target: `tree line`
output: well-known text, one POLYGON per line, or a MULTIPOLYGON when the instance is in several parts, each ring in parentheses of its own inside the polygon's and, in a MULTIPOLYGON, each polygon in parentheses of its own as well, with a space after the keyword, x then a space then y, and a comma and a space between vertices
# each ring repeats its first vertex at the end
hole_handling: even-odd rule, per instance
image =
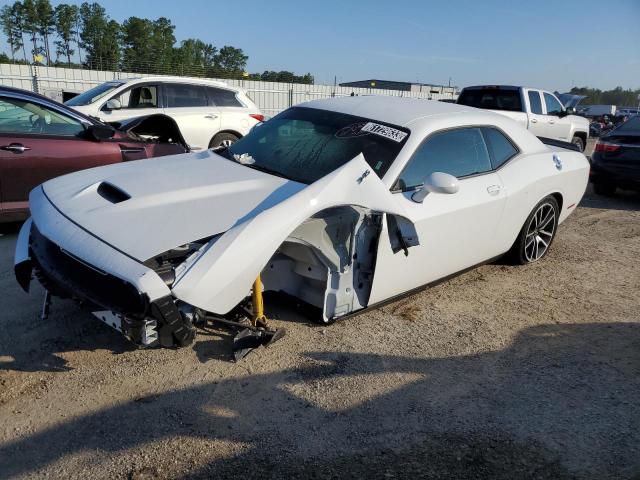
POLYGON ((627 106, 629 107, 638 106, 639 102, 640 89, 634 90, 617 87, 611 90, 604 91, 597 89, 586 87, 573 87, 570 91, 570 93, 578 95, 584 95, 587 97, 582 101, 580 105, 606 105, 627 106))
POLYGON ((299 75, 286 71, 245 74, 248 57, 241 49, 228 45, 218 48, 199 39, 190 38, 182 41, 177 45, 174 33, 175 28, 170 19, 163 17, 153 20, 131 16, 120 24, 109 17, 105 9, 100 4, 87 2, 77 5, 60 4, 53 8, 49 0, 21 0, 0 9, 0 22, 11 56, 0 54, 0 62, 32 63, 50 66, 63 66, 101 70, 117 70, 140 73, 166 74, 275 81, 312 84, 315 80, 311 74, 299 75))

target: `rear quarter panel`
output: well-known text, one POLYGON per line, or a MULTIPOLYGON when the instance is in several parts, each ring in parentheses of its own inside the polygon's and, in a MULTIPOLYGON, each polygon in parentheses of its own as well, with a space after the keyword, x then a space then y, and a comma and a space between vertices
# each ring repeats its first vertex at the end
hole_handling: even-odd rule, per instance
POLYGON ((589 175, 589 164, 586 158, 582 153, 558 148, 552 150, 545 147, 539 152, 519 155, 498 171, 501 179, 506 189, 507 201, 497 237, 502 244, 502 248, 505 252, 511 247, 528 216, 539 201, 550 194, 560 194, 562 198, 559 222, 563 222, 579 203, 586 189, 589 175), (557 169, 554 154, 559 158, 562 165, 561 169, 557 169))

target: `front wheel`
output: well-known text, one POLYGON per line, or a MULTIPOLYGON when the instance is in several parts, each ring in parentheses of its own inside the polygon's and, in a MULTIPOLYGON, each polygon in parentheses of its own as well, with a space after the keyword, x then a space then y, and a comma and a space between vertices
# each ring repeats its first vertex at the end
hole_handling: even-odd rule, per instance
POLYGON ((523 265, 537 261, 544 257, 548 251, 555 236, 559 215, 559 204, 553 196, 548 196, 539 202, 530 214, 524 224, 512 249, 511 253, 514 260, 518 263, 523 265))

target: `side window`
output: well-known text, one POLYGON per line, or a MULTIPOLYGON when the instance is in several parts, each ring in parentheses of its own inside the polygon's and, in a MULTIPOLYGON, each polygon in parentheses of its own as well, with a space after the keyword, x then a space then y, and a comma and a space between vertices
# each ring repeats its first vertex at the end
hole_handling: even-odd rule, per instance
POLYGON ((483 127, 482 130, 491 159, 492 168, 496 169, 502 165, 518 153, 518 150, 504 134, 495 128, 483 127))
POLYGON ((83 123, 73 118, 58 112, 42 105, 24 100, 8 97, 0 97, 0 133, 23 134, 38 134, 62 136, 76 136, 85 130, 83 123))
POLYGON ((209 103, 205 89, 202 87, 197 85, 181 84, 165 84, 164 87, 166 94, 168 108, 177 107, 203 107, 208 106, 209 103))
POLYGON ((539 91, 528 90, 528 95, 531 113, 538 114, 543 114, 542 106, 539 91))
POLYGON ((552 95, 548 93, 544 93, 544 97, 547 113, 547 115, 559 115, 562 111, 562 107, 558 100, 552 95))
POLYGON ((420 186, 428 175, 434 172, 445 172, 457 177, 463 177, 479 173, 490 171, 492 167, 487 149, 480 128, 463 128, 434 134, 420 145, 399 177, 396 188, 404 190, 420 186))
POLYGON ((112 98, 119 100, 123 109, 158 108, 158 88, 154 85, 142 85, 131 88, 112 98))
POLYGON ((244 107, 241 103, 236 97, 236 92, 230 90, 222 89, 211 87, 206 87, 208 91, 211 98, 216 106, 223 107, 244 107))

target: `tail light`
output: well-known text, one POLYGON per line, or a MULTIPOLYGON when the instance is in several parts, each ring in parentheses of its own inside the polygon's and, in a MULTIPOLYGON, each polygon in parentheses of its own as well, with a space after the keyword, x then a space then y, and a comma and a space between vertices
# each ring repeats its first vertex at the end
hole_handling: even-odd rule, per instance
POLYGON ((604 153, 617 151, 620 147, 620 145, 615 144, 602 141, 598 140, 595 146, 595 151, 604 153))
POLYGON ((249 116, 260 122, 264 122, 264 115, 262 114, 249 114, 249 116))

